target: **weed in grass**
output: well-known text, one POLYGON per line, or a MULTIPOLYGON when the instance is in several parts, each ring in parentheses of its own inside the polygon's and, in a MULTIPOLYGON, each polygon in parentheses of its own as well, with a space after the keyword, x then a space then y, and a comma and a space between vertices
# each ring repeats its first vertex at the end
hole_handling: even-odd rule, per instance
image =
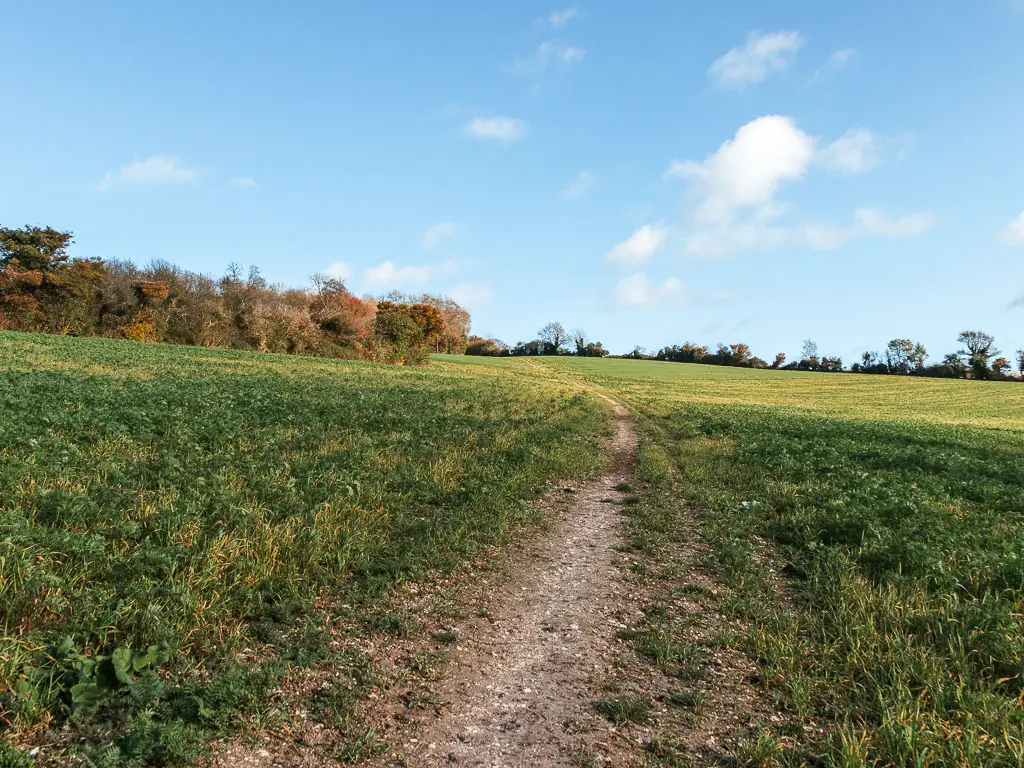
POLYGON ((688 753, 687 745, 680 739, 671 734, 664 733, 654 736, 645 746, 646 756, 643 765, 650 768, 657 766, 667 768, 690 768, 694 763, 694 757, 688 753))
POLYGON ((334 755, 337 760, 346 763, 352 763, 382 755, 388 750, 388 744, 373 727, 348 727, 340 735, 340 744, 335 750, 334 755))
POLYGON ((611 699, 603 699, 595 702, 595 709, 602 715, 612 722, 620 725, 629 722, 641 724, 648 722, 652 709, 650 701, 643 697, 638 696, 623 696, 611 699))
POLYGON ((455 644, 458 640, 458 636, 456 632, 447 630, 432 633, 430 637, 434 641, 443 645, 450 645, 455 644))
POLYGON ((615 490, 620 492, 629 493, 633 491, 633 484, 626 482, 619 482, 614 488, 615 490))
POLYGON ((714 596, 713 590, 703 585, 697 584, 687 584, 679 587, 674 590, 674 594, 684 597, 703 598, 707 599, 714 596))
POLYGON ((704 703, 704 697, 701 692, 692 690, 683 690, 670 694, 666 699, 666 703, 673 707, 690 711, 694 715, 698 717, 703 713, 704 703))

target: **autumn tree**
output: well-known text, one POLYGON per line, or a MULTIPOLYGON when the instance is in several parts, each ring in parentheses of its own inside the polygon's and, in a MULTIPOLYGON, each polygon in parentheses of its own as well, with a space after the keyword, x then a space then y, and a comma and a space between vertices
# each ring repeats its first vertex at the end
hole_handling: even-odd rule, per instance
POLYGON ((550 346, 550 354, 558 354, 566 342, 568 337, 566 331, 560 322, 550 322, 541 328, 538 332, 538 339, 550 346))
POLYGON ((773 369, 780 369, 785 362, 786 356, 784 353, 780 352, 776 354, 776 355, 770 367, 773 369))
POLYGON ((730 355, 730 364, 736 366, 743 366, 750 360, 751 354, 749 346, 741 343, 739 344, 733 344, 729 345, 730 355))
POLYGON ((367 338, 371 331, 375 307, 372 303, 361 300, 350 293, 342 281, 321 274, 313 275, 314 294, 310 303, 310 314, 312 320, 331 342, 345 346, 358 346, 367 338))
POLYGON ((508 354, 509 348, 507 344, 495 338, 488 338, 477 336, 469 336, 467 346, 465 350, 465 355, 486 356, 500 356, 508 354))
POLYGON ((998 376, 1005 375, 1011 368, 1011 363, 1006 357, 999 357, 991 362, 991 370, 998 376))

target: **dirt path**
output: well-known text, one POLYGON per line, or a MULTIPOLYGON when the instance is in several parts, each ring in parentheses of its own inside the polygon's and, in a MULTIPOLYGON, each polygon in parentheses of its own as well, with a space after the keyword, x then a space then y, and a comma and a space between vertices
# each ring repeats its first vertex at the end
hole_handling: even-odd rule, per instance
POLYGON ((479 622, 458 652, 458 659, 431 691, 435 711, 413 719, 403 730, 400 744, 392 743, 406 754, 401 763, 417 766, 536 766, 574 764, 573 751, 602 738, 593 711, 594 695, 612 666, 614 636, 631 610, 624 585, 616 579, 617 505, 625 494, 616 487, 630 480, 638 441, 627 409, 611 400, 613 411, 612 467, 605 475, 578 485, 553 528, 518 565, 513 581, 493 596, 488 620, 479 622))

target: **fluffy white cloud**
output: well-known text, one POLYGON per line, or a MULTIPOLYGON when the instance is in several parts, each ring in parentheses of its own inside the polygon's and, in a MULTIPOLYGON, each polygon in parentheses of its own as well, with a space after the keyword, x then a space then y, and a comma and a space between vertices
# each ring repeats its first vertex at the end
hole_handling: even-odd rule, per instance
POLYGON ((624 241, 615 246, 606 256, 606 260, 624 267, 634 267, 645 261, 664 246, 667 238, 667 230, 663 228, 649 225, 645 225, 637 229, 624 241))
POLYGON ((448 221, 444 221, 431 226, 426 229, 422 238, 422 245, 426 248, 434 248, 443 240, 451 237, 455 235, 457 230, 457 226, 454 222, 448 221))
POLYGON ((1024 212, 1023 212, 1008 225, 1005 235, 1005 238, 1008 243, 1013 245, 1024 244, 1024 212))
POLYGON ((255 180, 250 177, 239 177, 230 180, 231 187, 232 186, 239 189, 251 189, 256 188, 260 185, 255 180))
POLYGON ((495 116, 488 118, 474 118, 467 123, 464 128, 465 133, 473 138, 511 142, 519 141, 525 138, 529 131, 527 124, 521 119, 502 116, 495 116))
POLYGON ((437 265, 426 265, 398 267, 391 261, 385 261, 379 265, 365 270, 363 274, 363 281, 366 287, 372 289, 397 288, 411 284, 423 285, 438 275, 452 273, 455 269, 454 263, 449 260, 437 265))
POLYGON ((847 48, 836 51, 829 56, 821 67, 814 72, 808 81, 808 85, 813 85, 828 79, 845 68, 856 53, 856 49, 851 48, 847 48))
POLYGON ((935 225, 934 217, 931 213, 923 212, 894 219, 890 219, 884 212, 874 208, 866 208, 856 211, 856 217, 864 234, 899 238, 917 235, 929 230, 935 225))
POLYGON ((553 12, 543 20, 546 24, 553 28, 557 28, 563 26, 573 19, 577 17, 579 13, 579 5, 574 5, 562 10, 553 12))
POLYGON ((330 278, 343 281, 348 279, 351 275, 351 269, 347 263, 339 261, 332 264, 325 269, 321 271, 321 274, 330 278))
POLYGON ((573 182, 562 191, 562 196, 566 199, 574 199, 585 195, 591 188, 596 180, 595 174, 588 170, 582 170, 573 182))
POLYGON ((734 138, 723 143, 719 150, 700 162, 673 160, 665 176, 686 179, 703 199, 695 212, 697 220, 708 222, 727 222, 740 209, 773 205, 773 196, 781 183, 802 177, 814 155, 814 139, 797 128, 793 120, 786 116, 771 115, 758 118, 740 127, 734 138))
POLYGON ((514 72, 523 75, 539 75, 551 68, 565 68, 581 61, 586 57, 586 50, 581 48, 548 41, 541 43, 535 52, 529 57, 516 59, 513 65, 514 72))
POLYGON ((450 297, 459 304, 465 308, 470 309, 476 309, 489 303, 493 297, 493 293, 490 285, 486 283, 460 283, 452 288, 449 292, 450 297))
POLYGON ((103 190, 108 189, 116 183, 139 184, 146 185, 168 183, 180 183, 192 181, 198 176, 198 170, 183 167, 179 158, 168 155, 155 155, 142 159, 137 159, 115 172, 108 172, 96 189, 103 190))
POLYGON ((880 141, 871 131, 864 129, 850 129, 838 139, 820 150, 817 159, 822 166, 831 171, 849 174, 858 174, 871 170, 881 163, 881 152, 880 141))
POLYGON ((749 85, 763 81, 768 75, 785 70, 790 64, 803 43, 801 35, 795 31, 781 31, 768 34, 750 32, 745 47, 732 49, 714 62, 708 71, 709 76, 723 87, 741 89, 749 85))
POLYGON ((620 278, 616 291, 616 302, 618 306, 656 309, 665 301, 682 298, 686 284, 675 278, 670 278, 658 285, 642 273, 636 273, 627 277, 620 278))

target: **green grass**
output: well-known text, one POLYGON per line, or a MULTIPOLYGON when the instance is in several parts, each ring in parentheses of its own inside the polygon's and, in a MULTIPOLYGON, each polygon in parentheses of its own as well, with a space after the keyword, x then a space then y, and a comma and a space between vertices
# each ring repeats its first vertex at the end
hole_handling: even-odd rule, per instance
MULTIPOLYGON (((634 512, 630 528, 647 536, 649 556, 656 560, 657 539, 672 534, 669 499, 694 505, 701 513, 708 563, 723 585, 723 604, 751 625, 743 646, 760 661, 762 683, 793 716, 826 725, 781 741, 767 732, 745 745, 737 755, 745 764, 849 766, 1018 766, 1024 763, 1024 438, 1024 386, 1017 384, 738 370, 648 362, 559 360, 545 362, 559 375, 597 385, 627 403, 639 418, 642 435, 639 468, 650 501, 634 512)), ((642 637, 640 648, 662 664, 669 660, 672 637, 642 637)))
MULTIPOLYGON (((576 388, 518 369, 440 364, 418 369, 160 345, 0 332, 0 725, 9 740, 43 744, 66 723, 72 724, 71 753, 45 752, 57 763, 88 752, 105 765, 147 765, 157 752, 188 765, 203 738, 269 717, 270 688, 291 668, 324 659, 332 611, 347 611, 370 625, 387 626, 386 598, 396 586, 435 570, 456 570, 486 546, 505 540, 540 518, 527 503, 550 480, 596 472, 602 463, 603 408, 576 388), (155 662, 131 666, 152 645, 155 662)), ((343 753, 354 758, 377 749, 376 737, 362 736, 343 753)))

